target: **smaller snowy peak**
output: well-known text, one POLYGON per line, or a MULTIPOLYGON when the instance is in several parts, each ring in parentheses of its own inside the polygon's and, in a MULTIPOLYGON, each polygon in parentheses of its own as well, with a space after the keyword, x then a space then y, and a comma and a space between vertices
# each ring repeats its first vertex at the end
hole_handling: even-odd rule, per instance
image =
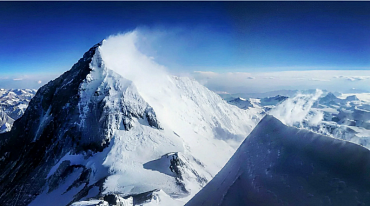
POLYGON ((242 109, 246 110, 252 108, 259 108, 263 110, 263 114, 269 111, 276 106, 281 103, 288 99, 288 97, 279 95, 276 95, 278 96, 259 98, 261 99, 255 98, 250 98, 246 99, 241 97, 233 98, 231 100, 227 100, 227 103, 234 105, 242 109))
POLYGON ((270 97, 266 97, 261 99, 261 105, 264 106, 275 106, 280 103, 286 100, 287 99, 289 98, 286 96, 276 95, 278 96, 270 97))
POLYGON ((355 95, 350 95, 352 96, 347 96, 345 100, 348 101, 359 101, 358 97, 355 95))
POLYGON ((326 100, 324 99, 329 100, 337 99, 337 97, 331 92, 329 92, 325 95, 326 96, 321 99, 326 100))
POLYGON ((322 104, 339 104, 341 103, 341 99, 337 98, 333 93, 329 92, 326 96, 319 98, 319 103, 322 104))
POLYGON ((360 101, 369 103, 370 101, 370 93, 343 93, 337 96, 342 99, 346 99, 349 96, 356 96, 360 101))
POLYGON ((253 105, 250 100, 245 99, 240 97, 236 98, 232 100, 227 101, 229 104, 234 105, 242 109, 248 109, 252 107, 253 107, 253 105))

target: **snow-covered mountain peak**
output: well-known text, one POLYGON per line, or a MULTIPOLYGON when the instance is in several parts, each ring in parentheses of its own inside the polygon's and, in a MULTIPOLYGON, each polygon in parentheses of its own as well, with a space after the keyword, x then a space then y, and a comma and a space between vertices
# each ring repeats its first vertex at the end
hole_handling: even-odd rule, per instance
POLYGON ((239 97, 236 98, 228 101, 228 103, 236 106, 242 109, 248 109, 252 107, 254 107, 250 100, 249 100, 239 97))
POLYGON ((124 35, 113 36, 92 47, 71 69, 56 79, 39 89, 20 121, 16 121, 13 130, 1 137, 0 152, 0 181, 0 201, 6 205, 12 205, 16 199, 31 205, 65 205, 89 198, 98 198, 112 194, 124 197, 132 196, 135 203, 143 194, 154 195, 164 195, 161 199, 182 205, 204 186, 222 167, 260 119, 261 108, 240 109, 227 103, 219 96, 195 81, 185 77, 174 77, 165 72, 165 68, 140 52, 135 45, 136 36, 135 31, 124 35), (59 202, 55 203, 54 198, 58 198, 59 202))
MULTIPOLYGON (((190 122, 194 121, 194 115, 199 119, 209 119, 205 122, 213 122, 213 126, 222 125, 226 125, 233 127, 229 120, 225 120, 225 118, 220 110, 220 104, 209 105, 209 102, 220 102, 222 106, 227 105, 219 96, 205 88, 197 82, 186 77, 177 77, 170 75, 166 72, 166 68, 156 63, 153 59, 146 56, 139 51, 136 46, 137 36, 136 31, 122 35, 112 36, 102 42, 102 45, 98 47, 91 64, 91 68, 103 68, 103 70, 112 70, 117 74, 131 81, 136 88, 138 93, 154 110, 158 117, 159 121, 170 128, 178 128, 177 131, 184 129, 177 125, 181 125, 176 114, 190 122), (214 113, 212 116, 204 115, 205 111, 214 113), (190 107, 197 112, 189 111, 190 107), (208 100, 208 104, 205 104, 204 100, 208 100)), ((250 124, 254 124, 250 120, 252 116, 248 115, 250 124)), ((194 127, 200 127, 201 123, 199 124, 194 124, 194 127)), ((236 129, 240 132, 246 129, 236 129)), ((244 138, 240 135, 239 139, 244 138)), ((257 112, 249 112, 255 114, 257 112)), ((226 119, 231 119, 227 116, 226 119)), ((230 115, 236 115, 235 113, 230 115)))
POLYGON ((341 100, 337 98, 333 93, 329 92, 328 94, 323 97, 319 99, 319 102, 322 104, 338 104, 340 101, 341 100))
MULTIPOLYGON (((107 88, 116 88, 103 98, 107 108, 113 113, 113 124, 119 122, 121 117, 116 117, 119 109, 127 105, 128 101, 117 107, 117 101, 124 99, 132 100, 132 105, 137 105, 126 111, 137 110, 150 111, 153 117, 151 121, 149 114, 144 119, 148 119, 149 125, 154 122, 159 126, 151 125, 158 130, 147 128, 141 118, 131 119, 132 130, 127 131, 117 126, 112 126, 109 133, 113 140, 106 159, 102 164, 112 172, 112 176, 108 177, 105 183, 105 191, 113 193, 119 191, 125 195, 157 189, 161 189, 171 196, 184 197, 197 191, 206 181, 210 179, 227 160, 234 150, 251 130, 260 117, 258 109, 243 111, 229 105, 217 95, 195 81, 185 77, 175 77, 167 74, 162 66, 158 65, 151 59, 140 53, 134 46, 131 41, 135 39, 133 34, 108 38, 98 47, 90 64, 92 70, 81 85, 81 100, 79 104, 82 108, 90 102, 97 90, 99 94, 107 88), (183 169, 189 178, 181 180, 159 175, 140 169, 155 157, 159 159, 168 152, 177 152, 183 157, 184 167, 190 169, 183 169), (136 180, 136 186, 130 189, 116 190, 128 184, 133 184, 136 180), (164 181, 168 182, 166 186, 152 187, 164 181), (126 160, 134 160, 134 164, 127 165, 126 160), (224 150, 224 153, 215 154, 216 150, 224 150), (131 98, 128 97, 125 91, 131 91, 131 98), (137 65, 132 65, 132 59, 136 59, 137 65), (120 178, 124 174, 131 179, 120 178), (175 185, 183 185, 182 189, 175 185), (150 183, 143 183, 143 179, 150 183), (205 163, 208 168, 203 168, 205 163), (190 178, 196 178, 192 182, 190 178)), ((81 115, 82 125, 85 120, 92 118, 81 115)), ((88 112, 82 114, 89 114, 90 109, 84 109, 88 112)), ((136 115, 140 117, 145 115, 136 115)))

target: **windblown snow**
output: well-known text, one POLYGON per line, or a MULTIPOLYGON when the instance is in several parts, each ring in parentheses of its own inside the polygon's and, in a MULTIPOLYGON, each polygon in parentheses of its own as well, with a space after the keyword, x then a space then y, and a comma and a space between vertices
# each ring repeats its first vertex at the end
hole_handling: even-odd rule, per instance
MULTIPOLYGON (((117 194, 121 197, 134 197, 133 204, 164 205, 183 205, 203 187, 224 165, 261 118, 261 108, 251 108, 243 110, 229 104, 223 100, 219 96, 193 80, 185 77, 178 77, 167 74, 166 68, 158 64, 152 59, 142 54, 136 47, 137 33, 135 32, 110 37, 99 46, 90 64, 91 72, 80 86, 80 100, 78 107, 81 121, 74 123, 80 127, 91 127, 91 118, 100 123, 99 110, 91 114, 93 102, 104 102, 104 110, 103 114, 108 116, 109 122, 105 125, 107 137, 101 144, 108 145, 102 152, 74 154, 70 153, 61 159, 49 172, 48 178, 52 178, 53 174, 66 163, 72 165, 83 165, 92 171, 88 185, 92 186, 87 195, 73 205, 87 205, 96 201, 99 196, 109 194, 117 194), (102 191, 93 186, 96 182, 105 177, 102 191), (151 197, 140 202, 138 196, 144 193, 150 193, 151 197), (96 199, 89 202, 89 198, 96 199)), ((66 191, 80 175, 82 171, 76 170, 63 182, 54 190, 50 191, 46 189, 29 205, 64 205, 69 203, 82 188, 76 188, 66 191), (55 202, 56 196, 61 201, 55 202)), ((94 133, 97 128, 89 128, 94 133)), ((91 138, 96 138, 92 133, 91 138)))

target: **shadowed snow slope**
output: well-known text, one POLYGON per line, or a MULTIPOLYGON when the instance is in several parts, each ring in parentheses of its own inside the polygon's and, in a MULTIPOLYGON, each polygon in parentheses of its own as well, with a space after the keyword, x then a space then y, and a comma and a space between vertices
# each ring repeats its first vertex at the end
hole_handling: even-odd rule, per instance
POLYGON ((254 206, 307 205, 324 206, 333 205, 337 206, 360 205, 370 205, 370 150, 355 144, 287 126, 283 124, 272 116, 266 115, 246 139, 221 171, 191 200, 185 205, 190 206, 208 206, 219 205, 226 206, 239 205, 254 206))
POLYGON ((133 198, 133 204, 142 204, 183 205, 210 180, 224 165, 244 139, 261 118, 259 108, 243 110, 228 104, 217 95, 198 83, 188 78, 174 77, 167 74, 164 68, 138 51, 135 45, 136 33, 132 32, 124 35, 114 36, 91 48, 71 69, 55 80, 40 88, 21 119, 16 121, 12 131, 0 136, 0 201, 4 205, 65 205, 91 198, 97 198, 112 194, 133 198))

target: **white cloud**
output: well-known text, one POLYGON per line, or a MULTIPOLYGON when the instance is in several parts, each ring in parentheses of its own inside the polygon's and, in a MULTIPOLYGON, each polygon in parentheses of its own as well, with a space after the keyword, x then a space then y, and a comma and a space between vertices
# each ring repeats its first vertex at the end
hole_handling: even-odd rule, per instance
POLYGON ((53 79, 54 79, 60 75, 61 74, 36 74, 38 75, 32 74, 14 74, 16 75, 11 75, 0 78, 0 88, 13 89, 21 88, 28 89, 37 89, 44 85, 42 83, 48 82, 53 79))
POLYGON ((194 71, 194 73, 197 73, 203 75, 207 75, 214 76, 218 75, 218 73, 209 71, 194 71))
POLYGON ((370 76, 347 76, 343 77, 344 76, 340 77, 346 79, 350 81, 355 81, 366 80, 370 79, 370 76))
POLYGON ((138 44, 140 44, 141 36, 137 30, 123 34, 111 36, 105 40, 99 50, 106 67, 116 72, 125 78, 134 82, 136 87, 144 98, 154 94, 161 94, 160 90, 168 87, 164 85, 169 83, 167 72, 165 67, 156 63, 153 59, 143 54, 138 48, 138 44))
POLYGON ((326 79, 322 79, 312 78, 309 80, 314 81, 330 81, 332 80, 326 79))
POLYGON ((370 80, 370 71, 366 70, 312 70, 308 71, 291 71, 269 72, 258 72, 254 73, 246 72, 235 72, 219 73, 211 71, 204 72, 200 71, 195 72, 191 75, 197 80, 214 91, 225 91, 231 93, 246 93, 263 92, 286 89, 291 90, 316 89, 316 88, 334 91, 346 92, 352 88, 361 88, 365 90, 370 90, 370 84, 365 80, 370 80))

